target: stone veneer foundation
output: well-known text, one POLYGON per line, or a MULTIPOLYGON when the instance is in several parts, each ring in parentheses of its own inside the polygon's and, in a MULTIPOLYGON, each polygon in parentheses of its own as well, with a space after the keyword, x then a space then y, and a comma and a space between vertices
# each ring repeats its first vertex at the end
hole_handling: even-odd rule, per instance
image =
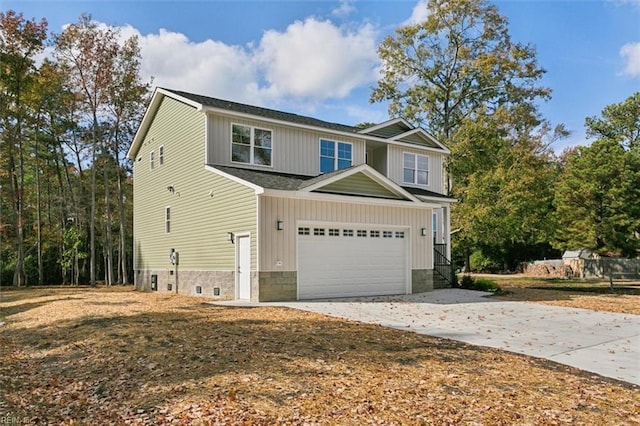
POLYGON ((433 274, 433 270, 427 269, 412 269, 412 293, 420 293, 434 290, 433 274))
POLYGON ((269 272, 259 272, 259 301, 262 302, 287 301, 293 301, 297 300, 297 271, 273 271, 269 272))
MULTIPOLYGON (((236 298, 235 275, 233 271, 192 271, 164 270, 140 270, 135 272, 135 286, 137 290, 151 291, 151 275, 157 275, 157 287, 156 291, 166 293, 175 293, 193 296, 202 296, 219 300, 232 300, 236 298), (215 295, 214 289, 219 289, 219 295, 215 295), (197 287, 200 287, 201 292, 197 293, 197 287)), ((258 302, 293 301, 297 300, 297 271, 267 271, 267 272, 251 272, 251 301, 258 302)), ((412 270, 412 293, 419 293, 434 290, 433 270, 421 270, 412 270)))
POLYGON ((135 287, 137 290, 152 291, 152 276, 157 274, 157 287, 156 291, 161 292, 183 294, 193 296, 203 296, 213 298, 217 300, 231 300, 235 299, 235 275, 233 271, 192 271, 170 270, 140 270, 135 272, 135 287), (215 295, 214 289, 219 289, 219 295, 215 295), (201 293, 196 292, 199 285, 201 293))

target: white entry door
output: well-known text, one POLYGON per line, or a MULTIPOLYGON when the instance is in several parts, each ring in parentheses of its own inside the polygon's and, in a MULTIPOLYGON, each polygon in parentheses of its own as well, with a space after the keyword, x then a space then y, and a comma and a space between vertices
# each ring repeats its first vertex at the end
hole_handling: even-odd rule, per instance
POLYGON ((409 230, 387 227, 314 224, 298 227, 298 298, 303 299, 404 294, 408 293, 409 267, 409 230))
POLYGON ((239 299, 250 300, 251 296, 251 286, 250 271, 251 260, 250 237, 248 236, 238 236, 236 240, 237 248, 237 267, 238 297, 239 299))

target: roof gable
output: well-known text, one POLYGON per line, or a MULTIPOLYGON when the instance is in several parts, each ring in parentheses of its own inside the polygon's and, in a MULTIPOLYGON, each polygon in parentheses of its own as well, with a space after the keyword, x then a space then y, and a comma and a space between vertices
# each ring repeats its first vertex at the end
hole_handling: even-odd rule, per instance
POLYGON ((368 135, 375 136, 382 138, 392 138, 397 135, 402 134, 414 128, 413 126, 405 120, 401 118, 395 118, 371 127, 364 129, 360 130, 359 133, 368 135))
POLYGON ((395 136, 391 138, 391 140, 433 148, 437 149, 442 150, 447 153, 451 152, 441 143, 426 131, 421 128, 416 128, 401 134, 395 136))
POLYGON ((365 196, 372 197, 414 201, 419 202, 417 198, 407 191, 371 167, 365 164, 344 169, 325 175, 321 175, 315 178, 302 183, 299 188, 304 191, 309 192, 320 192, 337 193, 346 195, 365 196))

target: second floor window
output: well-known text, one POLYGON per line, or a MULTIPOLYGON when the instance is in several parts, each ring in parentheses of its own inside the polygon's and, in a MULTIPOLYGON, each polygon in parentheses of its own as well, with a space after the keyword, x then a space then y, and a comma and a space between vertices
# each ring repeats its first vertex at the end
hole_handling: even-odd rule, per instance
POLYGON ((428 185, 428 170, 429 160, 428 156, 409 153, 404 153, 403 160, 403 182, 407 184, 424 185, 424 186, 428 185))
POLYGON ((259 165, 271 166, 272 162, 272 131, 249 126, 232 124, 232 161, 235 162, 259 165))
POLYGON ((350 143, 338 142, 322 139, 320 141, 320 173, 326 173, 346 168, 352 166, 352 146, 350 143))
POLYGON ((161 167, 164 163, 164 147, 162 146, 160 146, 158 150, 158 162, 161 167))
POLYGON ((154 151, 151 151, 150 154, 150 169, 154 170, 153 169, 155 168, 154 155, 154 151))
POLYGON ((165 233, 167 234, 171 233, 171 209, 168 205, 166 208, 165 206, 165 233))

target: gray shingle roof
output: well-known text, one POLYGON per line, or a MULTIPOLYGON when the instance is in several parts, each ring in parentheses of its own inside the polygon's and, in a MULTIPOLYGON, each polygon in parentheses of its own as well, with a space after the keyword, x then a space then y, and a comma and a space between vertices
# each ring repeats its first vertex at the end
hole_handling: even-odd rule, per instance
POLYGON ((352 126, 328 122, 305 116, 254 106, 239 103, 185 92, 164 88, 162 89, 209 107, 218 108, 240 113, 248 114, 271 119, 293 123, 309 126, 317 127, 344 132, 357 133, 360 129, 352 126))
POLYGON ((446 195, 427 190, 419 188, 403 186, 402 188, 413 195, 431 197, 438 198, 449 199, 451 198, 446 196, 446 195))
POLYGON ((303 183, 314 178, 313 176, 307 176, 252 169, 239 168, 231 166, 215 165, 210 165, 214 168, 264 188, 280 190, 289 190, 293 191, 298 190, 303 183))

